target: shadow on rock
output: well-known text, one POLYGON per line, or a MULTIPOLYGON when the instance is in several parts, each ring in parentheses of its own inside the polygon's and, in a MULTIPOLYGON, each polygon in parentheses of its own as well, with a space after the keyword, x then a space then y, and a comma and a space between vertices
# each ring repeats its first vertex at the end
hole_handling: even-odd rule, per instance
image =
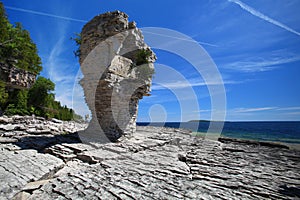
POLYGON ((283 185, 279 186, 281 188, 278 192, 284 195, 292 197, 300 197, 300 188, 291 186, 283 185))
POLYGON ((79 137, 77 132, 74 133, 73 133, 62 135, 43 135, 31 136, 33 135, 23 137, 18 140, 18 142, 12 143, 18 146, 22 149, 34 149, 38 151, 40 153, 44 153, 44 151, 45 149, 55 145, 60 144, 66 143, 71 144, 78 143, 82 143, 79 137))

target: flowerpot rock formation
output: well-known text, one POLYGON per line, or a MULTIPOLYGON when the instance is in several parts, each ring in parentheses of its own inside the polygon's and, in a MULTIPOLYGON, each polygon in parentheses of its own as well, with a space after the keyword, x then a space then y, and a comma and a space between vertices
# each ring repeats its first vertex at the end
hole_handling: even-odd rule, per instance
POLYGON ((139 100, 145 96, 149 95, 154 69, 153 62, 157 59, 152 50, 145 44, 142 33, 136 26, 135 22, 128 22, 128 16, 124 13, 119 11, 115 11, 96 16, 84 26, 81 33, 80 52, 80 60, 81 70, 84 76, 80 83, 83 88, 86 102, 93 115, 88 128, 80 135, 83 142, 99 141, 104 142, 111 141, 115 141, 123 135, 132 135, 136 130, 136 122, 139 100))

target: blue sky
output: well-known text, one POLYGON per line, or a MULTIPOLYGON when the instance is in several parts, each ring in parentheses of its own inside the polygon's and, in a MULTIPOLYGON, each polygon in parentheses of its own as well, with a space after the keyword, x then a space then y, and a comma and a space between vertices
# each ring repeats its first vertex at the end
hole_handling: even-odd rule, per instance
MULTIPOLYGON (((43 64, 42 76, 48 77, 56 83, 56 98, 68 106, 73 107, 78 113, 83 114, 88 112, 83 100, 81 88, 77 85, 79 70, 79 64, 72 52, 77 48, 70 37, 81 31, 82 26, 95 15, 109 11, 120 10, 125 12, 129 15, 129 19, 137 22, 138 27, 158 27, 172 29, 188 36, 197 41, 205 50, 214 62, 222 78, 226 92, 226 120, 234 121, 257 120, 300 120, 300 15, 299 11, 300 1, 296 0, 221 0, 217 1, 205 0, 176 1, 172 0, 156 1, 158 0, 146 1, 131 0, 127 1, 115 0, 108 1, 100 0, 89 0, 84 2, 79 0, 62 1, 58 0, 43 1, 37 0, 3 0, 9 19, 12 23, 21 22, 30 33, 33 40, 37 45, 43 64)), ((156 73, 151 97, 145 97, 140 103, 138 121, 185 121, 193 119, 210 119, 213 110, 211 96, 208 90, 208 85, 214 85, 206 82, 186 59, 165 50, 153 48, 157 56, 156 73), (171 73, 166 73, 166 69, 171 69, 188 82, 180 81, 171 73), (162 75, 164 79, 164 86, 159 84, 162 75), (193 96, 184 92, 193 90, 193 96), (177 90, 182 92, 175 95, 177 90)), ((148 39, 145 33, 146 43, 148 39)))

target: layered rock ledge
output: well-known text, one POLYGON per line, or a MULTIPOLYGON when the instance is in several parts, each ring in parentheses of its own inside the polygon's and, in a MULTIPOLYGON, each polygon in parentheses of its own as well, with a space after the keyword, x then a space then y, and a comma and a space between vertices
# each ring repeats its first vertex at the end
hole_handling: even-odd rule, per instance
POLYGON ((300 198, 300 152, 296 150, 290 150, 284 146, 268 145, 261 143, 241 142, 237 140, 222 139, 218 141, 212 141, 194 137, 187 130, 153 127, 137 127, 136 133, 130 138, 121 137, 118 142, 112 143, 88 145, 81 143, 76 132, 71 132, 86 127, 70 121, 72 129, 65 124, 64 134, 51 130, 47 132, 27 131, 20 128, 30 126, 38 130, 38 125, 51 123, 52 128, 56 127, 58 131, 63 124, 57 120, 48 121, 26 118, 2 118, 0 129, 0 199, 295 199, 300 198), (41 123, 31 122, 35 120, 41 123))
POLYGON ((11 65, 0 62, 0 81, 2 81, 6 83, 6 85, 12 88, 23 88, 21 89, 27 88, 27 89, 31 87, 34 83, 36 79, 36 74, 26 71, 22 69, 19 69, 11 65))

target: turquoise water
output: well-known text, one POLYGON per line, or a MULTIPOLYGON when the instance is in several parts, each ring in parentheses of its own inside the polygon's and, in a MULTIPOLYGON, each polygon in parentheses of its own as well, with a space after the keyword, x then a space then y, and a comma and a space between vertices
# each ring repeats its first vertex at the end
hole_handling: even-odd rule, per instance
MULTIPOLYGON (((285 143, 289 143, 300 144, 300 122, 286 122, 288 121, 280 122, 225 122, 221 136, 224 137, 244 139, 264 141, 281 142, 285 143)), ((150 126, 160 126, 176 128, 182 128, 189 129, 194 132, 206 133, 209 126, 209 122, 167 122, 165 123, 151 123, 150 126)), ((137 125, 144 126, 148 125, 150 124, 141 122, 137 125)))

